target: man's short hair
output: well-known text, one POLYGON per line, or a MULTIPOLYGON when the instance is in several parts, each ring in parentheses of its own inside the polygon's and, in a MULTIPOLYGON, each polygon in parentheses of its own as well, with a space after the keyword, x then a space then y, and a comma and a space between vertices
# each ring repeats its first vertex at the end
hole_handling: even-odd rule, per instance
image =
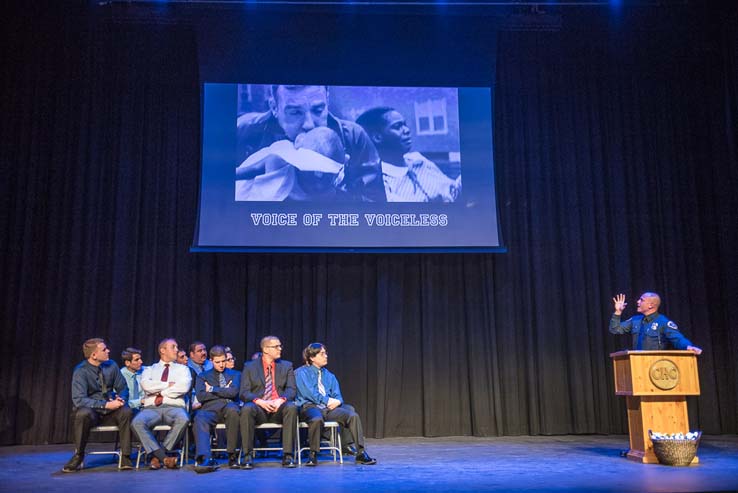
POLYGON ((158 354, 161 354, 162 349, 164 348, 167 342, 172 341, 176 343, 176 340, 172 338, 165 338, 160 341, 158 345, 158 349, 157 350, 158 354))
POLYGON ((142 351, 139 349, 133 347, 129 347, 122 351, 121 355, 121 359, 124 363, 124 365, 126 361, 131 362, 135 354, 142 355, 142 351))
POLYGON ((211 360, 215 357, 218 356, 226 356, 226 349, 224 346, 218 345, 214 345, 216 346, 211 347, 209 351, 209 356, 211 360))
POLYGON ((268 335, 264 337, 263 337, 260 342, 260 348, 263 350, 267 342, 271 340, 278 340, 280 339, 276 336, 272 335, 268 335))
POLYGON ((82 348, 84 357, 87 359, 90 358, 93 353, 97 350, 97 346, 101 343, 105 343, 104 339, 100 338, 90 338, 84 342, 82 348))
MULTIPOLYGON (((271 96, 275 103, 278 101, 278 91, 279 87, 283 87, 284 89, 293 91, 302 89, 308 87, 312 87, 309 85, 271 85, 271 96)), ((328 90, 328 86, 323 84, 325 90, 327 96, 328 90)))
POLYGON ((382 106, 378 107, 372 108, 363 113, 356 119, 356 123, 365 129, 370 135, 380 133, 383 131, 387 123, 384 117, 385 114, 391 111, 396 111, 395 108, 387 106, 382 106))
POLYGON ((325 349, 325 347, 323 344, 315 342, 308 345, 303 351, 302 355, 304 361, 306 365, 312 365, 312 358, 318 355, 321 351, 325 349))
POLYGON ((202 345, 206 347, 207 349, 207 346, 201 341, 193 341, 189 346, 189 352, 192 353, 196 351, 197 346, 202 345))

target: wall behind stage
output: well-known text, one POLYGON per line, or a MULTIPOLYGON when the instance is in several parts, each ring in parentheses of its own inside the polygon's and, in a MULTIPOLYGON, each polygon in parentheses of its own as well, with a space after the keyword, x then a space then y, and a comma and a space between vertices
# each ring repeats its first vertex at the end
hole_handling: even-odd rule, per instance
MULTIPOLYGON (((1 75, 0 222, 0 444, 68 441, 71 370, 81 357, 80 342, 93 335, 107 338, 115 356, 127 345, 140 346, 151 363, 158 339, 173 335, 183 345, 194 339, 234 346, 240 365, 266 333, 278 334, 286 346, 285 357, 297 362, 302 346, 317 339, 329 345, 330 367, 341 379, 343 394, 360 410, 369 436, 624 433, 627 429, 623 400, 613 395, 609 353, 628 344, 606 332, 613 294, 627 292, 632 309, 639 292, 654 289, 664 294, 664 310, 704 352, 700 359, 702 397, 689 403, 694 427, 709 433, 737 432, 738 268, 736 127, 738 80, 735 6, 712 10, 691 4, 672 9, 644 8, 614 12, 589 8, 563 10, 564 28, 556 32, 482 31, 478 14, 467 17, 483 51, 487 37, 498 39, 495 144, 502 234, 510 253, 498 255, 299 255, 191 254, 199 174, 200 68, 198 27, 193 18, 123 19, 98 10, 14 12, 1 40, 8 69, 1 75)), ((438 20, 424 14, 409 22, 418 25, 438 20)), ((399 47, 386 45, 376 57, 399 47)))

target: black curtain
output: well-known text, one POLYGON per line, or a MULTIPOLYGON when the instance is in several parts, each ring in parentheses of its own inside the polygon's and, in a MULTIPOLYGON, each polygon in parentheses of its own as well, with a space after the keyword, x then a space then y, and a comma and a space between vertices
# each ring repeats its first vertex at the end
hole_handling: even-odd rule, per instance
POLYGON ((345 398, 359 409, 369 436, 507 435, 626 432, 624 401, 614 395, 609 354, 629 343, 606 332, 614 293, 627 292, 632 309, 640 292, 654 289, 664 296, 663 309, 704 352, 700 358, 701 396, 689 403, 693 426, 711 434, 737 432, 738 262, 735 257, 738 177, 736 143, 737 85, 735 16, 682 15, 669 24, 604 26, 598 10, 555 32, 502 31, 497 39, 495 146, 500 217, 507 254, 356 255, 352 254, 191 254, 199 179, 200 99, 197 30, 193 23, 121 22, 82 12, 15 16, 2 40, 9 69, 1 77, 0 322, 2 331, 0 444, 67 442, 71 372, 86 337, 105 336, 115 355, 127 345, 142 347, 146 362, 153 361, 157 341, 171 335, 183 346, 196 339, 233 346, 240 365, 255 350, 262 335, 277 334, 286 346, 285 356, 298 364, 301 348, 316 339, 328 345, 331 370, 339 376, 345 398))

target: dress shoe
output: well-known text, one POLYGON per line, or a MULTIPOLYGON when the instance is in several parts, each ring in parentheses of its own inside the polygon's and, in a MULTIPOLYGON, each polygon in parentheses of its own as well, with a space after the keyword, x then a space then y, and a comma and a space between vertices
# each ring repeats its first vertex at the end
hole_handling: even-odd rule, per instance
POLYGON ((240 469, 241 465, 239 464, 238 457, 236 454, 229 454, 228 457, 228 467, 232 469, 240 469))
POLYGON ((373 465, 377 463, 376 459, 372 458, 368 455, 366 451, 361 451, 356 457, 355 461, 357 464, 368 465, 373 465))
POLYGON ((157 470, 162 468, 162 465, 158 457, 152 457, 150 461, 149 468, 152 470, 157 470))
POLYGON ((254 465, 252 459, 252 455, 249 453, 244 456, 244 459, 241 465, 241 469, 247 469, 245 470, 253 469, 254 465))
POLYGON ((85 455, 81 454, 75 453, 69 461, 69 462, 62 467, 62 472, 67 473, 76 472, 80 469, 85 455))
POLYGON ((122 456, 121 459, 119 467, 119 470, 131 470, 133 469, 133 465, 131 460, 129 456, 122 456))
POLYGON ((164 466, 168 469, 177 469, 178 467, 178 460, 180 460, 176 457, 165 457, 163 463, 164 461, 164 466))
POLYGON ((309 453, 309 457, 305 464, 305 465, 310 467, 314 467, 318 465, 317 452, 311 451, 309 453))
POLYGON ((194 468, 195 472, 199 474, 208 473, 214 472, 218 470, 219 466, 217 462, 213 457, 204 462, 197 462, 194 468))
POLYGON ((285 454, 283 457, 282 462, 282 466, 284 467, 291 468, 295 468, 296 466, 295 462, 291 454, 285 454))
POLYGON ((356 448, 352 445, 349 445, 342 448, 342 455, 347 456, 356 456, 357 452, 356 448))

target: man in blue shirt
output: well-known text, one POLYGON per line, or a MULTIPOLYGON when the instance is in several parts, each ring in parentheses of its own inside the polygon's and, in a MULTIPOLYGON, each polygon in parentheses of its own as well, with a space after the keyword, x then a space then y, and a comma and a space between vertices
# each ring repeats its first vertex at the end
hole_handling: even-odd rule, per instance
POLYGON ((377 461, 370 457, 365 450, 362 424, 359 416, 351 405, 344 404, 338 381, 334 375, 324 367, 328 364, 327 350, 322 343, 312 343, 303 350, 303 357, 305 365, 295 371, 297 390, 296 404, 301 408, 300 414, 302 420, 308 422, 308 431, 310 450, 306 466, 316 466, 322 428, 324 421, 336 421, 343 427, 348 429, 352 436, 357 447, 356 464, 374 465, 377 461))
POLYGON ((121 359, 125 367, 121 369, 121 373, 125 380, 129 391, 129 396, 128 405, 135 413, 140 409, 142 394, 140 387, 140 379, 143 365, 142 354, 142 350, 128 346, 121 354, 121 359))
POLYGON ((645 292, 637 301, 637 308, 638 314, 623 322, 620 317, 626 305, 624 293, 617 295, 613 299, 615 309, 609 324, 609 331, 614 334, 632 334, 632 347, 636 350, 661 350, 666 349, 689 350, 701 355, 702 350, 691 343, 678 329, 676 324, 665 316, 657 312, 662 300, 658 294, 651 292, 645 292))
POLYGON ((91 428, 98 425, 117 425, 119 430, 121 453, 120 469, 125 470, 133 469, 130 458, 131 448, 130 428, 132 412, 126 404, 128 393, 126 382, 115 362, 109 359, 109 349, 102 338, 87 339, 83 345, 83 353, 86 359, 75 367, 72 379, 72 399, 74 407, 74 421, 73 428, 75 447, 75 453, 61 471, 69 473, 79 470, 84 458, 85 449, 91 428))

